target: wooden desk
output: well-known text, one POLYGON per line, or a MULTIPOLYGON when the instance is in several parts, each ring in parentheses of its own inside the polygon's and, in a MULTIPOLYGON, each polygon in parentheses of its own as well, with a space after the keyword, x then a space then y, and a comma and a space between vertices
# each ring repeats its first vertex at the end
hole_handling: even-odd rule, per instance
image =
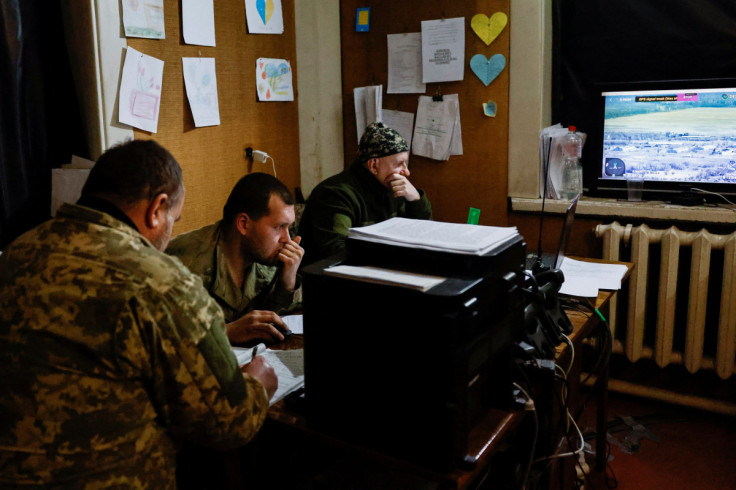
MULTIPOLYGON (((457 468, 448 472, 437 471, 369 449, 358 446, 312 429, 307 422, 303 409, 291 400, 282 400, 270 408, 265 428, 267 438, 269 431, 292 434, 296 433, 307 441, 308 450, 319 446, 338 449, 366 462, 366 467, 373 471, 379 466, 396 475, 401 483, 396 485, 410 485, 414 482, 434 482, 442 489, 468 489, 481 478, 490 465, 493 458, 503 446, 504 442, 513 434, 523 417, 523 412, 492 409, 470 435, 469 456, 478 461, 471 468, 465 469, 457 468)), ((303 335, 293 335, 283 345, 283 349, 303 348, 303 335)), ((359 480, 364 475, 354 474, 354 479, 359 480)))
MULTIPOLYGON (((515 433, 524 416, 522 411, 491 410, 485 418, 471 433, 470 456, 478 461, 475 465, 467 469, 458 468, 448 472, 436 471, 347 442, 313 429, 308 424, 303 407, 288 399, 276 403, 269 411, 267 422, 259 438, 262 442, 270 439, 275 445, 267 451, 279 452, 279 443, 273 440, 281 440, 281 446, 291 445, 296 438, 301 441, 301 452, 296 458, 312 457, 319 461, 319 451, 350 455, 349 460, 365 462, 361 468, 371 472, 380 467, 394 475, 403 475, 407 482, 435 482, 440 488, 455 489, 471 489, 484 475, 491 465, 494 458, 515 433)), ((605 471, 606 457, 605 451, 606 443, 607 401, 607 365, 600 376, 594 389, 598 403, 596 421, 597 437, 596 470, 605 471)), ((592 337, 601 325, 601 319, 595 314, 588 315, 574 310, 566 310, 573 326, 573 331, 569 337, 578 352, 584 341, 592 337)), ((611 297, 616 293, 611 291, 601 291, 595 301, 596 308, 605 312, 611 297)), ((288 349, 303 348, 303 335, 294 335, 278 347, 288 349)), ((579 376, 570 378, 571 403, 580 399, 579 376)), ((567 343, 558 347, 558 357, 564 364, 567 343)), ((581 356, 576 356, 574 373, 579 373, 583 368, 581 356)), ((583 407, 573 406, 570 411, 578 418, 583 407)), ((365 476, 354 472, 351 477, 358 480, 365 476)), ((402 482, 403 488, 411 488, 411 483, 402 482)), ((634 265, 628 264, 627 277, 634 265)), ((251 453, 259 453, 258 448, 251 453)))

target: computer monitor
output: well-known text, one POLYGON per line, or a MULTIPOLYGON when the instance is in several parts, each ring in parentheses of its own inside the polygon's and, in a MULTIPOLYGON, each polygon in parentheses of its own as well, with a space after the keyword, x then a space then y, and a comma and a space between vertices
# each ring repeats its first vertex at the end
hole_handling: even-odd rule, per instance
MULTIPOLYGON (((598 161, 599 176, 592 194, 625 197, 626 181, 630 176, 644 180, 644 199, 676 200, 684 194, 695 195, 700 189, 736 197, 736 79, 713 80, 690 80, 609 84, 600 86, 599 131, 590 136, 598 161)), ((708 195, 700 193, 700 202, 708 195)))

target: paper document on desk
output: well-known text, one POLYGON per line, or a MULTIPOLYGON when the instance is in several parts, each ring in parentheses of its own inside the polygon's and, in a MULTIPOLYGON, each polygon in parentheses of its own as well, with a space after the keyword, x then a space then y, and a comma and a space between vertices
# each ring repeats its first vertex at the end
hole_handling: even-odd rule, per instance
POLYGON ((257 346, 248 348, 238 347, 231 347, 240 366, 247 364, 252 360, 254 354, 257 356, 263 356, 266 360, 273 368, 278 378, 278 388, 270 401, 270 405, 273 405, 297 389, 304 385, 304 370, 303 349, 281 350, 269 349, 263 344, 258 344, 257 346))
POLYGON ((303 315, 299 314, 297 315, 289 315, 281 317, 293 334, 304 334, 303 325, 303 315))
POLYGON ((422 291, 426 291, 431 288, 444 282, 447 278, 441 277, 368 266, 357 266, 337 265, 324 270, 325 274, 368 282, 405 287, 422 291))
POLYGON ((617 290, 621 289, 621 282, 628 269, 626 265, 622 264, 610 264, 594 262, 580 261, 565 257, 560 268, 564 275, 565 280, 560 290, 560 294, 566 294, 575 296, 594 297, 598 296, 598 289, 617 290))
POLYGON ((370 226, 355 228, 350 228, 348 237, 352 238, 398 246, 471 255, 482 255, 520 236, 516 227, 497 227, 401 218, 396 217, 370 226))

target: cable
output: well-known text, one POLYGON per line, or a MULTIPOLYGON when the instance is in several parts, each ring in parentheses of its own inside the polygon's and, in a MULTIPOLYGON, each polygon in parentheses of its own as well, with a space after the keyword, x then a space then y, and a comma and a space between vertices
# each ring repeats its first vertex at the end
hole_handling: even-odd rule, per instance
POLYGON ((271 159, 272 163, 273 173, 274 173, 274 177, 277 177, 276 172, 275 166, 275 162, 273 158, 269 156, 267 156, 267 160, 270 159, 271 159))
MULTIPOLYGON (((693 187, 689 190, 707 194, 715 195, 721 198, 728 203, 732 205, 736 205, 734 203, 729 200, 723 195, 719 193, 713 192, 693 187)), ((732 212, 733 211, 736 212, 736 208, 730 208, 732 212)))
POLYGON ((568 336, 561 332, 560 333, 561 337, 565 340, 569 347, 571 352, 569 365, 565 376, 567 379, 567 373, 568 373, 572 370, 575 354, 575 350, 572 342, 568 336))
POLYGON ((517 382, 513 382, 513 386, 517 388, 527 399, 525 410, 531 411, 533 413, 534 427, 534 432, 530 454, 529 461, 526 468, 522 482, 522 489, 526 489, 526 487, 532 465, 532 463, 536 449, 539 427, 536 410, 533 400, 527 391, 522 388, 517 382))
POLYGON ((583 451, 585 446, 585 442, 582 433, 574 419, 568 409, 566 412, 569 420, 575 428, 577 433, 579 437, 580 447, 572 451, 564 453, 558 453, 539 458, 533 462, 536 463, 542 461, 547 461, 553 459, 557 459, 565 457, 575 456, 583 451))

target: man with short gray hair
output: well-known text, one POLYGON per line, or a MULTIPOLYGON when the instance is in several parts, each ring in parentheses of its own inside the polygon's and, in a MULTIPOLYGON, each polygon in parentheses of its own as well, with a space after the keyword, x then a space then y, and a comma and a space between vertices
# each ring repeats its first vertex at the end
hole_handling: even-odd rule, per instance
POLYGON ((176 452, 183 441, 223 450, 244 445, 254 436, 262 424, 278 382, 273 369, 260 357, 240 369, 225 335, 223 314, 199 281, 176 259, 163 253, 182 210, 185 192, 179 165, 169 152, 153 141, 135 140, 111 148, 98 159, 76 205, 64 204, 53 219, 17 238, 0 256, 0 416, 0 487, 13 486, 109 488, 175 488, 176 452))

